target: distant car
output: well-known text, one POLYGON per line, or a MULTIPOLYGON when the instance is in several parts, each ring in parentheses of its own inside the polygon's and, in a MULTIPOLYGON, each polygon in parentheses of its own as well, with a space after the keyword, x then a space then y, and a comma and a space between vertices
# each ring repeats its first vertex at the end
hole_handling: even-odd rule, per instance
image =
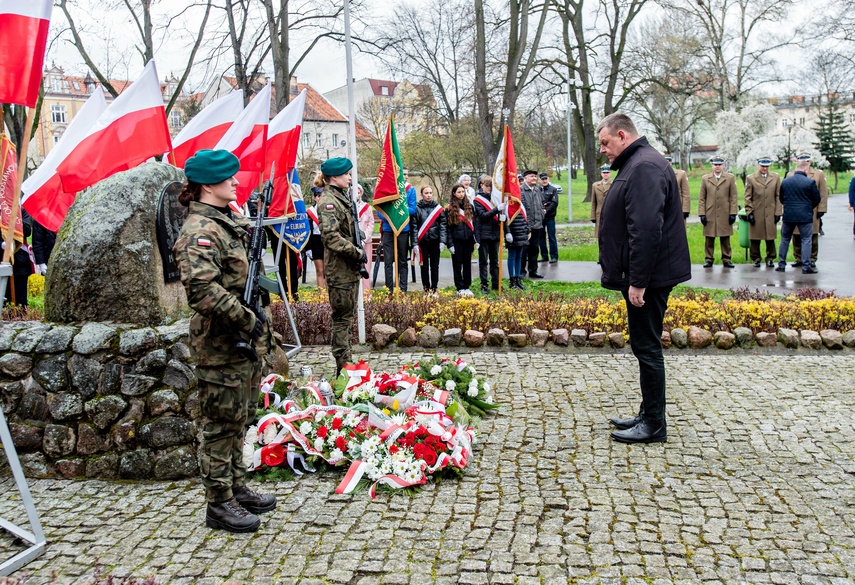
POLYGON ((556 189, 558 193, 562 193, 563 191, 563 187, 560 185, 556 185, 558 184, 551 183, 556 189))

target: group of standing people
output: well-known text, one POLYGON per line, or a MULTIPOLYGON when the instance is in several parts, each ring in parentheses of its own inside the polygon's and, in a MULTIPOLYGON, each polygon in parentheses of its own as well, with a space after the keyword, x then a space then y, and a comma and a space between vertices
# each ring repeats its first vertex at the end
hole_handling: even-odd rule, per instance
MULTIPOLYGON (((23 242, 15 242, 15 249, 12 255, 13 263, 13 274, 6 287, 4 303, 8 305, 28 306, 28 285, 29 277, 34 274, 47 275, 48 263, 54 247, 56 238, 56 233, 41 225, 22 208, 19 209, 22 215, 23 242)), ((1 245, 5 251, 5 240, 1 245)))

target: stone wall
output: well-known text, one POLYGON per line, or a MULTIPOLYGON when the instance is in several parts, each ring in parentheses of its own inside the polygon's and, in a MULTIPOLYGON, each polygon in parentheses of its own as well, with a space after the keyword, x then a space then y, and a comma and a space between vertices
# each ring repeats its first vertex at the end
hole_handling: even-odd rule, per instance
POLYGON ((32 477, 146 478, 173 479, 197 475, 198 416, 197 382, 187 346, 188 319, 169 326, 140 328, 136 326, 93 323, 77 326, 32 322, 7 322, 0 324, 0 400, 26 474, 32 477))

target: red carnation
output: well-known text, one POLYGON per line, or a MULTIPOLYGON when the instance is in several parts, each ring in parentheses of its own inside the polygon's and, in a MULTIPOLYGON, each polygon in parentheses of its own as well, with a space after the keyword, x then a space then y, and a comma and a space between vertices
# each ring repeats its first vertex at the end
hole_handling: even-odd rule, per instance
POLYGON ((331 425, 333 430, 338 430, 341 428, 342 424, 342 419, 338 417, 334 418, 333 417, 332 425, 331 425))
POLYGON ((340 450, 343 452, 347 450, 347 444, 346 439, 342 436, 340 436, 336 438, 335 442, 335 446, 340 450))
POLYGON ((329 430, 326 426, 320 426, 317 431, 317 436, 322 439, 327 437, 329 430))
POLYGON ((412 432, 408 432, 402 436, 399 440, 400 444, 405 447, 409 447, 413 445, 416 440, 416 434, 412 432))
POLYGON ((433 466, 437 460, 437 455, 435 451, 428 449, 424 453, 423 459, 429 466, 433 466))
POLYGON ((417 443, 413 448, 414 456, 418 459, 424 459, 425 454, 428 450, 423 443, 417 443))
POLYGON ((393 444, 389 447, 389 451, 391 454, 395 454, 398 453, 400 449, 399 449, 397 445, 393 444))
POLYGON ((415 433, 417 437, 422 438, 426 437, 429 434, 427 430, 424 426, 420 426, 416 429, 415 433))
POLYGON ((273 445, 267 445, 263 447, 262 446, 261 455, 262 462, 269 467, 274 467, 280 465, 285 459, 285 451, 282 444, 275 444, 273 445))

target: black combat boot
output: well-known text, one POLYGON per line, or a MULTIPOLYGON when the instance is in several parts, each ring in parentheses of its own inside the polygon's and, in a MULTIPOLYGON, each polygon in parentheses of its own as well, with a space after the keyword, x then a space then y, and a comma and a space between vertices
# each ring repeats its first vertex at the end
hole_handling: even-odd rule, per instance
POLYGON ((257 514, 264 513, 275 509, 277 502, 275 496, 256 493, 245 485, 233 488, 234 497, 243 508, 252 513, 257 514))
POLYGON ((257 531, 260 525, 260 519, 255 515, 249 512, 240 505, 234 497, 224 502, 216 503, 208 503, 206 514, 206 525, 212 528, 225 530, 230 532, 241 533, 253 532, 257 531))

